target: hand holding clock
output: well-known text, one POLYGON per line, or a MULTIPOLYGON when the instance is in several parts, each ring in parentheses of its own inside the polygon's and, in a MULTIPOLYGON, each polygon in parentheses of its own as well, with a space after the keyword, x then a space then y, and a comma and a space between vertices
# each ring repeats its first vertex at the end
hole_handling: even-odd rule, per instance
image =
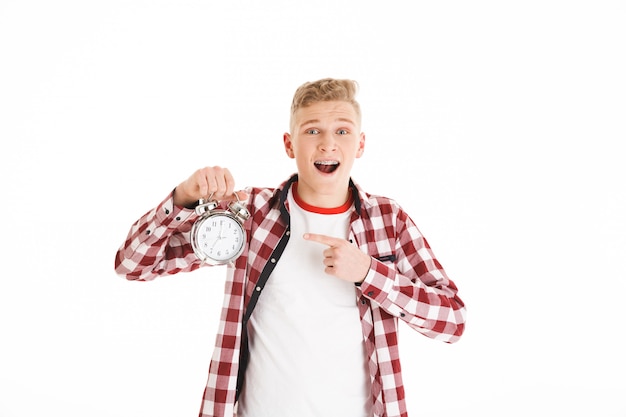
POLYGON ((194 209, 198 216, 195 220, 190 231, 190 242, 195 254, 201 261, 211 265, 222 265, 234 262, 244 250, 246 240, 246 232, 243 224, 248 218, 250 214, 242 201, 247 200, 247 193, 243 191, 234 192, 235 182, 233 177, 228 169, 216 166, 198 169, 188 178, 177 186, 173 193, 173 201, 176 206, 194 209), (227 208, 220 207, 218 203, 225 200, 230 201, 227 208))
MULTIPOLYGON (((218 201, 231 199, 235 199, 234 192, 235 182, 233 177, 229 170, 218 166, 201 168, 196 171, 188 178, 177 186, 174 192, 174 204, 179 206, 188 207, 194 205, 199 199, 205 199, 211 195, 213 199, 218 201)), ((237 195, 241 201, 247 198, 246 193, 238 190, 237 195)))

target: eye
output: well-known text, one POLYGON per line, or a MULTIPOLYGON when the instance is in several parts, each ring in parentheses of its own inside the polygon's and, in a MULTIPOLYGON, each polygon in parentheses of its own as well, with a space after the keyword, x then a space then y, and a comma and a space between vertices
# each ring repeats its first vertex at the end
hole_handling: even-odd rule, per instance
POLYGON ((315 129, 311 128, 313 129, 309 129, 305 130, 305 133, 311 135, 315 135, 319 134, 319 130, 315 129))
POLYGON ((349 131, 345 129, 339 129, 337 132, 337 134, 341 135, 345 135, 349 134, 349 131))

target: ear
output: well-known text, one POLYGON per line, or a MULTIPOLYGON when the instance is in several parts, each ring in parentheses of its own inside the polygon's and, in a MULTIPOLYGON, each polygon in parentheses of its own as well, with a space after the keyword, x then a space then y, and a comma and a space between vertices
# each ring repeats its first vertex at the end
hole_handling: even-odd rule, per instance
POLYGON ((293 159, 295 156, 293 149, 293 143, 291 139, 291 135, 288 133, 284 133, 283 138, 284 145, 285 149, 285 151, 288 157, 293 159))
POLYGON ((360 158, 363 155, 365 146, 365 140, 366 138, 364 133, 362 131, 359 136, 359 143, 357 151, 356 158, 360 158))

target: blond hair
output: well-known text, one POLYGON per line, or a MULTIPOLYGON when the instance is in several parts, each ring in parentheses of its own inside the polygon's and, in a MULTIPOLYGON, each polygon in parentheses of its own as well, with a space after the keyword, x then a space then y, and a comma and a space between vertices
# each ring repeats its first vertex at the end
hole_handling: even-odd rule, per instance
POLYGON ((307 82, 298 87, 294 95, 291 107, 290 127, 292 132, 295 124, 295 115, 298 109, 309 106, 317 102, 330 101, 344 101, 351 104, 354 108, 358 119, 357 121, 360 125, 361 119, 361 113, 360 106, 355 97, 358 90, 358 84, 356 81, 345 79, 324 78, 317 81, 307 82))

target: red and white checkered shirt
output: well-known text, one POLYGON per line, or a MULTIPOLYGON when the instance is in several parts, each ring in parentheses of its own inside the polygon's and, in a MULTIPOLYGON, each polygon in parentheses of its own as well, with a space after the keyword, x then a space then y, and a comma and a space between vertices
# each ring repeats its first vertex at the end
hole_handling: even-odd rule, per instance
MULTIPOLYGON (((368 194, 351 181, 350 185, 354 198, 354 210, 351 214, 349 240, 374 259, 365 281, 355 288, 355 299, 359 307, 364 343, 370 370, 372 413, 376 417, 407 417, 397 338, 398 319, 428 337, 450 343, 456 342, 463 333, 465 322, 465 308, 455 286, 434 256, 427 242, 413 222, 397 203, 387 198, 368 194)), ((249 242, 243 254, 227 270, 224 302, 207 384, 200 410, 200 417, 231 417, 235 415, 238 388, 241 384, 248 352, 245 324, 289 238, 289 209, 286 199, 287 191, 298 175, 276 188, 248 188, 249 197, 246 203, 251 215, 245 224, 249 242)), ((127 238, 116 254, 115 271, 127 279, 148 281, 160 276, 196 270, 203 265, 195 255, 190 242, 190 232, 193 222, 198 216, 195 211, 175 206, 171 193, 166 199, 139 219, 132 227, 127 238)))

